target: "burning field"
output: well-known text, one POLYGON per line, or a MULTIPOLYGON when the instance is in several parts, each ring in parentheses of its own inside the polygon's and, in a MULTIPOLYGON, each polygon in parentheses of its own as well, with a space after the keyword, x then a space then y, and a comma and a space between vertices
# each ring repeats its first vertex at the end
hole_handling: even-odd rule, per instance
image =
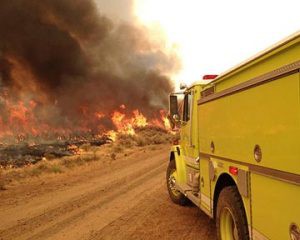
MULTIPOLYGON (((67 142, 94 141, 107 138, 113 141, 117 133, 135 135, 134 128, 139 127, 151 126, 168 127, 166 116, 167 97, 173 86, 167 74, 177 70, 178 64, 176 54, 164 50, 163 42, 157 40, 153 41, 150 35, 144 27, 124 22, 116 23, 102 12, 93 0, 49 0, 41 1, 19 0, 5 0, 1 2, 0 15, 0 152, 10 152, 6 145, 17 144, 27 144, 31 146, 41 144, 46 147, 49 142, 64 146, 67 142)), ((31 151, 36 152, 35 148, 30 147, 31 151)))
POLYGON ((145 27, 125 22, 116 22, 104 13, 93 0, 49 0, 41 1, 19 0, 2 0, 0 11, 0 165, 17 167, 38 162, 47 156, 62 157, 76 154, 81 145, 88 144, 97 146, 116 141, 117 135, 127 135, 135 138, 137 129, 148 128, 158 128, 168 132, 169 126, 166 110, 168 93, 174 88, 167 74, 177 70, 178 64, 176 54, 166 51, 161 40, 153 40, 145 27))

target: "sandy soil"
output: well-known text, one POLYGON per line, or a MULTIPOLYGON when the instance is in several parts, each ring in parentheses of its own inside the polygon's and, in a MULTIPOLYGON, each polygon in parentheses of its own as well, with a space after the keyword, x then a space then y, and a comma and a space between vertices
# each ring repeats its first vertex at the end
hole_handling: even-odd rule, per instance
POLYGON ((216 239, 214 222, 194 206, 181 207, 172 203, 168 196, 165 184, 165 173, 168 161, 169 146, 161 146, 154 150, 149 148, 137 152, 129 156, 105 164, 97 162, 92 163, 86 166, 79 167, 74 170, 60 174, 45 175, 9 186, 7 191, 0 191, 0 239, 96 239, 216 239))

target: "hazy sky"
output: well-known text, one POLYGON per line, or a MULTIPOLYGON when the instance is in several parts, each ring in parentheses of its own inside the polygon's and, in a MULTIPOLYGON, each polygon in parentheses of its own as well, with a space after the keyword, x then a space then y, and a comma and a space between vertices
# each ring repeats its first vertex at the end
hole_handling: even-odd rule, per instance
POLYGON ((173 78, 178 82, 183 80, 188 83, 198 80, 205 74, 218 74, 225 71, 230 68, 300 29, 300 0, 274 0, 272 1, 264 0, 188 0, 98 0, 99 4, 121 18, 133 21, 137 21, 148 26, 153 29, 161 28, 166 34, 169 46, 175 46, 182 61, 182 70, 173 78))

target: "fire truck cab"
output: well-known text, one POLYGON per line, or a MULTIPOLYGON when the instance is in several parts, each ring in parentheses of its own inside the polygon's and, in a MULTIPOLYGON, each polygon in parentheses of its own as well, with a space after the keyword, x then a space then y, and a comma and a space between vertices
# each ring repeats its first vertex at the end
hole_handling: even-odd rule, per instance
POLYGON ((205 84, 197 83, 189 87, 183 87, 182 92, 170 94, 170 117, 175 125, 180 125, 180 140, 178 144, 172 146, 170 154, 170 160, 166 176, 168 192, 173 202, 184 206, 190 200, 216 222, 218 239, 249 239, 300 240, 300 82, 300 31, 288 38, 223 74, 219 76, 206 76, 207 79, 215 79, 205 84), (178 94, 183 95, 183 107, 180 111, 178 105, 178 94))

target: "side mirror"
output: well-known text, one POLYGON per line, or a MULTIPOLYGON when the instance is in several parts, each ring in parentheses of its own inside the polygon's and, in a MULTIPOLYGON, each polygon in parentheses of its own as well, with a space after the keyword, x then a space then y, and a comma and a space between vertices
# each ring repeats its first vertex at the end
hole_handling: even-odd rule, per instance
POLYGON ((169 108, 170 112, 170 116, 173 118, 174 115, 178 115, 178 99, 176 95, 170 95, 169 108))
POLYGON ((173 129, 176 125, 176 124, 180 122, 180 119, 178 109, 178 99, 176 95, 170 95, 169 108, 170 114, 170 118, 169 118, 173 129))

